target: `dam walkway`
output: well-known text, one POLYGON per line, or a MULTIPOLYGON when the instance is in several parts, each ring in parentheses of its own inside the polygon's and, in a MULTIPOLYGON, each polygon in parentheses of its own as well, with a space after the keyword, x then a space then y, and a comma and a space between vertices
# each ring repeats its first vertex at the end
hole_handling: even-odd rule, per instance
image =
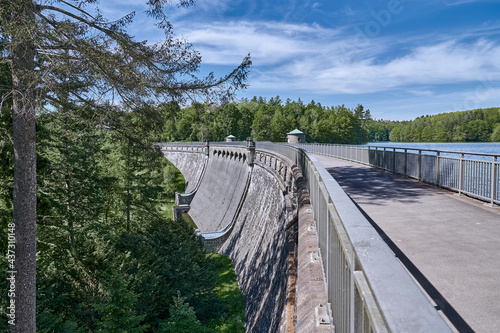
POLYGON ((376 168, 332 157, 314 154, 317 159, 341 186, 383 238, 397 257, 429 297, 448 322, 458 332, 500 332, 500 261, 498 257, 500 253, 500 207, 487 207, 482 201, 464 196, 459 196, 450 191, 376 168))

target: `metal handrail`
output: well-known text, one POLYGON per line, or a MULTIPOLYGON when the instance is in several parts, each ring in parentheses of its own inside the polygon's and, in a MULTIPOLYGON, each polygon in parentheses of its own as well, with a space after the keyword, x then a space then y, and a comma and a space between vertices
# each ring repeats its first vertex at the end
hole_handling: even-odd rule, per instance
POLYGON ((456 151, 450 150, 428 149, 404 146, 398 147, 397 146, 391 147, 386 146, 360 145, 336 144, 312 143, 305 143, 307 144, 302 144, 294 145, 299 147, 306 146, 328 146, 339 147, 354 148, 368 150, 388 150, 386 149, 405 151, 416 151, 438 153, 453 154, 460 155, 462 154, 467 155, 480 156, 491 157, 495 157, 499 158, 500 154, 488 153, 481 153, 469 151, 456 151))
POLYGON ((296 146, 311 152, 344 159, 380 168, 438 186, 488 202, 491 207, 500 203, 500 154, 432 150, 415 148, 366 146, 321 144, 300 144, 296 146), (483 157, 483 159, 466 158, 467 155, 483 157), (457 157, 445 156, 445 154, 457 154, 457 157), (431 152, 435 154, 425 154, 431 152))

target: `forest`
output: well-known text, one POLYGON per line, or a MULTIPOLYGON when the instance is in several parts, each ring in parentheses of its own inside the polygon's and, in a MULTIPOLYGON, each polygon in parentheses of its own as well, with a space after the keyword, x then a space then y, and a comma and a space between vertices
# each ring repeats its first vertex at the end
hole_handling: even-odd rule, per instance
POLYGON ((342 106, 326 107, 312 101, 305 105, 301 100, 295 101, 288 99, 283 103, 279 96, 268 99, 261 97, 254 97, 250 100, 244 99, 219 106, 195 103, 187 107, 182 108, 176 103, 163 103, 157 107, 164 122, 161 141, 224 141, 225 136, 232 135, 241 141, 252 135, 255 141, 264 141, 285 142, 287 133, 297 128, 306 133, 308 142, 348 143, 359 144, 367 141, 366 123, 370 118, 370 111, 359 105, 353 110, 342 106))
POLYGON ((226 136, 233 135, 239 140, 243 140, 252 135, 256 141, 265 141, 286 142, 286 133, 296 128, 306 133, 308 142, 345 144, 362 144, 368 142, 388 141, 399 142, 500 142, 500 108, 479 109, 422 116, 410 121, 373 120, 369 110, 360 105, 353 109, 342 106, 323 106, 315 101, 305 104, 299 98, 297 102, 288 99, 283 103, 278 95, 268 100, 262 97, 254 97, 250 100, 244 99, 220 106, 197 104, 182 108, 176 103, 165 103, 158 106, 164 122, 164 129, 161 137, 162 141, 223 141, 226 136))
POLYGON ((163 129, 160 137, 161 141, 224 141, 225 136, 232 135, 241 141, 251 136, 258 141, 286 142, 286 133, 297 128, 305 133, 308 142, 344 144, 363 144, 367 142, 389 141, 398 142, 477 142, 500 141, 500 108, 489 108, 422 116, 410 121, 393 121, 372 119, 370 110, 360 105, 353 109, 347 108, 343 105, 333 106, 324 106, 313 101, 305 105, 299 98, 296 102, 288 99, 284 102, 277 96, 267 100, 261 96, 232 102, 222 106, 218 106, 195 103, 182 109, 177 103, 162 103, 155 108, 160 112, 163 129))
MULTIPOLYGON (((221 268, 231 271, 232 267, 229 258, 205 254, 200 237, 195 235, 193 227, 181 220, 173 222, 171 208, 175 192, 184 190, 183 176, 150 144, 157 140, 163 129, 155 110, 145 107, 135 111, 110 111, 102 122, 104 115, 90 110, 73 111, 61 110, 39 114, 37 120, 37 332, 244 332, 244 306, 241 291, 236 299, 220 293, 222 288, 218 276, 221 268)), ((0 225, 2 231, 0 269, 1 310, 0 327, 2 332, 8 332, 6 309, 8 298, 7 238, 3 232, 12 221, 13 162, 12 133, 12 113, 3 111, 0 118, 0 225)))
POLYGON ((422 116, 410 121, 404 121, 398 122, 378 120, 380 121, 369 120, 366 126, 368 138, 370 142, 384 141, 403 142, 494 142, 500 141, 500 108, 487 108, 485 109, 479 109, 422 116))

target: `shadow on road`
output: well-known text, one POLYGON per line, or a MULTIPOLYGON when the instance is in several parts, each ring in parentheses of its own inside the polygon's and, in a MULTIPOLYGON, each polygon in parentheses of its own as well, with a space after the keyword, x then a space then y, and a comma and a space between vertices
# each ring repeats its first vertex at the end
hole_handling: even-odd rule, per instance
POLYGON ((356 197, 358 201, 366 201, 372 204, 383 205, 386 200, 400 202, 413 202, 419 199, 420 196, 429 194, 429 186, 393 173, 385 172, 381 170, 362 166, 334 166, 326 169, 346 192, 356 197))

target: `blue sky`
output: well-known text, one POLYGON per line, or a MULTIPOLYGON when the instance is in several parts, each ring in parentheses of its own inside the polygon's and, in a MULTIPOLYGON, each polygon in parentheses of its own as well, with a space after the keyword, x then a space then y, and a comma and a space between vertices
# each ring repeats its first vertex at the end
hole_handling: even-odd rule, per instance
MULTIPOLYGON (((350 108, 361 104, 370 109, 375 119, 408 120, 419 116, 484 107, 500 107, 500 1, 450 0, 375 0, 369 1, 347 0, 278 0, 272 1, 250 0, 198 0, 195 7, 168 11, 176 35, 186 37, 202 55, 203 63, 202 71, 213 71, 220 76, 238 65, 247 53, 251 54, 253 62, 246 91, 240 92, 237 97, 263 96, 268 98, 279 95, 283 101, 289 98, 296 101, 299 97, 306 103, 313 100, 327 106, 343 104, 350 108)), ((162 37, 142 15, 144 0, 103 0, 100 5, 105 16, 114 17, 136 10, 138 15, 130 30, 139 38, 154 42, 162 37)))

